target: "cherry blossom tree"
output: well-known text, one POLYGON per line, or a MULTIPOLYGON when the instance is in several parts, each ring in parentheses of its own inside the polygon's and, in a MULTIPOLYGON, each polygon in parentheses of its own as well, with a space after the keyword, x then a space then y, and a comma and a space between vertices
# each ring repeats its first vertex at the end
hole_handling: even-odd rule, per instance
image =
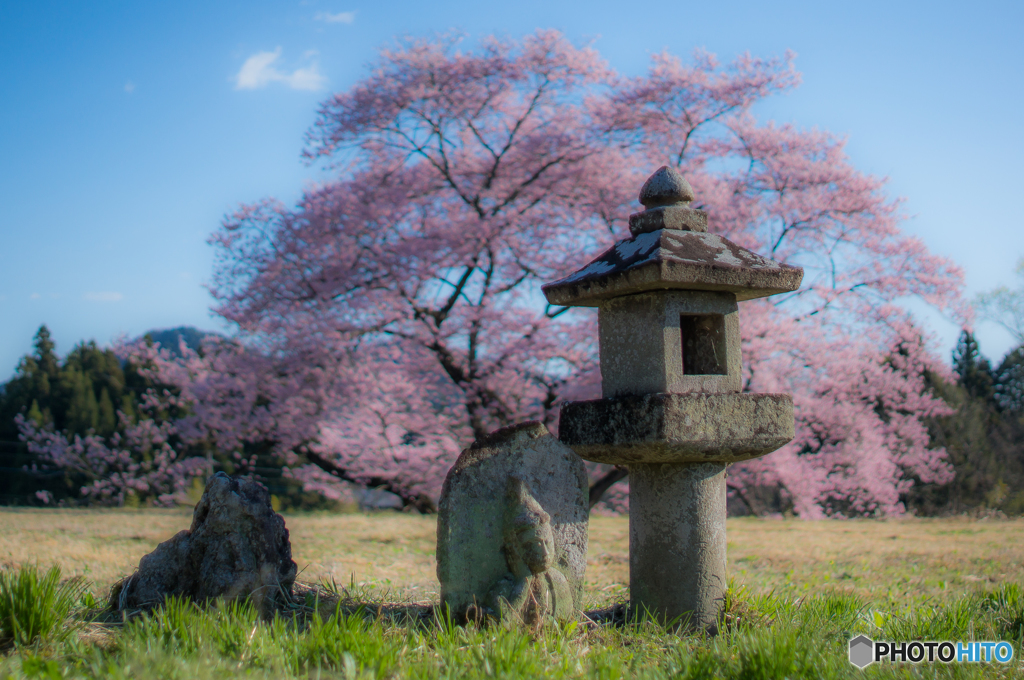
POLYGON ((593 51, 575 49, 556 34, 544 32, 517 46, 492 40, 478 53, 456 54, 454 43, 417 42, 382 56, 380 68, 363 83, 325 103, 306 152, 311 158, 338 157, 345 169, 337 181, 309 191, 296 211, 268 201, 242 209, 213 237, 222 254, 214 285, 221 315, 237 324, 244 342, 275 362, 275 371, 306 381, 311 368, 342 360, 353 370, 334 372, 329 403, 320 401, 322 421, 291 429, 319 459, 346 460, 345 470, 364 466, 389 451, 378 467, 422 485, 410 468, 389 458, 440 461, 429 475, 435 495, 444 472, 463 445, 497 427, 527 416, 552 423, 569 378, 594 370, 594 339, 562 320, 565 310, 537 309, 540 283, 557 275, 577 252, 591 250, 610 234, 611 204, 627 200, 615 185, 596 187, 592 178, 606 174, 605 150, 591 127, 579 125, 583 96, 610 76, 593 51), (304 357, 282 370, 282 357, 304 357))
POLYGON ((191 350, 182 343, 176 354, 144 340, 122 345, 121 353, 145 368, 141 372, 152 380, 175 386, 175 402, 189 405, 189 410, 173 419, 174 433, 184 447, 217 451, 220 457, 228 457, 232 469, 241 474, 254 474, 260 466, 259 456, 268 453, 286 466, 283 473, 332 500, 348 496, 342 481, 395 492, 405 505, 427 513, 435 510, 433 491, 443 480, 452 452, 443 414, 422 399, 432 388, 412 373, 399 380, 400 359, 389 347, 375 353, 345 354, 292 354, 272 356, 232 339, 212 337, 205 342, 202 353, 191 350), (367 449, 378 453, 374 456, 358 455, 367 449))
MULTIPOLYGON (((513 422, 535 418, 556 429, 560 402, 599 395, 594 313, 546 306, 538 286, 568 273, 627 234, 626 221, 645 176, 664 163, 681 169, 709 214, 709 228, 753 251, 806 268, 805 285, 793 294, 741 304, 746 389, 794 393, 798 436, 780 452, 730 471, 731 492, 749 500, 756 489, 772 488, 801 516, 902 513, 900 495, 913 480, 941 482, 951 475, 942 450, 931 450, 923 419, 944 409, 921 380, 925 370, 941 370, 899 299, 914 295, 965 321, 961 271, 900 231, 899 204, 886 197, 882 181, 855 171, 844 155, 842 141, 824 132, 759 122, 750 111, 754 102, 799 84, 791 57, 763 60, 744 55, 725 67, 701 51, 688 64, 669 54, 656 55, 648 74, 626 79, 613 74, 593 49, 575 47, 554 31, 541 31, 518 42, 492 38, 465 52, 455 39, 411 40, 383 52, 365 79, 325 101, 307 138, 306 158, 333 165, 336 179, 308 189, 294 208, 269 200, 241 207, 211 238, 218 256, 212 287, 219 314, 238 328, 237 337, 179 361, 152 357, 163 381, 179 385, 193 412, 179 427, 184 436, 240 451, 245 442, 269 441, 298 477, 315 489, 334 478, 383 483, 406 496, 432 497, 453 457, 474 438, 513 422)), ((622 474, 611 471, 599 489, 622 474)))
MULTIPOLYGON (((83 500, 94 504, 121 506, 131 497, 160 506, 170 506, 184 501, 192 479, 210 474, 209 460, 192 454, 177 440, 175 422, 156 416, 153 411, 165 409, 173 397, 167 393, 161 400, 153 390, 143 397, 140 410, 142 417, 134 423, 119 411, 119 429, 107 438, 92 431, 84 436, 57 431, 48 426, 41 426, 19 414, 15 419, 22 437, 35 458, 34 469, 60 469, 85 482, 80 489, 83 500)), ((51 493, 43 491, 35 495, 45 503, 52 502, 51 493)))

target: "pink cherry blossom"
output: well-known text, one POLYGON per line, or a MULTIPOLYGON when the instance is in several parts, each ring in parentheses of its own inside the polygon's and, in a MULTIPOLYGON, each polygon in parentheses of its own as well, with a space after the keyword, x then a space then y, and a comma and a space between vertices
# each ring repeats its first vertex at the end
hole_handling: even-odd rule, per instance
MULTIPOLYGON (((580 267, 617 240, 628 237, 627 220, 643 180, 661 164, 673 165, 687 177, 709 218, 709 229, 755 252, 805 268, 804 286, 795 293, 740 304, 746 390, 794 394, 798 436, 781 451, 730 469, 730 489, 741 498, 758 489, 774 489, 802 517, 900 514, 902 493, 915 481, 942 483, 952 477, 943 450, 931 448, 923 421, 947 408, 925 388, 924 372, 944 370, 900 301, 915 296, 966 323, 962 271, 900 230, 900 204, 886 196, 884 181, 856 171, 843 153, 844 142, 829 133, 756 120, 751 105, 799 83, 792 56, 764 60, 745 55, 724 66, 702 51, 687 63, 670 54, 655 55, 647 75, 619 78, 592 49, 575 47, 555 31, 540 31, 519 41, 491 38, 468 50, 455 39, 411 40, 383 52, 362 81, 325 101, 307 138, 306 159, 332 165, 335 179, 307 189, 294 208, 269 199, 240 207, 210 239, 218 254, 211 287, 219 313, 238 333, 179 359, 140 344, 131 349, 137 361, 150 363, 154 380, 173 386, 190 411, 172 425, 181 442, 209 442, 223 451, 241 452, 247 442, 269 442, 297 479, 327 494, 338 478, 385 486, 407 497, 433 497, 460 448, 497 427, 532 418, 556 430, 561 402, 600 395, 595 311, 547 307, 539 287, 580 267)), ((59 443, 50 458, 81 466, 93 443, 59 443)), ((29 432, 47 452, 51 440, 29 432)), ((610 498, 622 507, 621 483, 610 498)))

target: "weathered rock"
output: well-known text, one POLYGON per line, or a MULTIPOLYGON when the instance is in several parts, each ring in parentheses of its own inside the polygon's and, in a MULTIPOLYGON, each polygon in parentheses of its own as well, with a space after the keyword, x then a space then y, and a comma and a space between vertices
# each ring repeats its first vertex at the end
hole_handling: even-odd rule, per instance
POLYGON ((553 438, 543 424, 532 422, 501 429, 464 450, 446 477, 439 506, 437 554, 437 573, 441 586, 441 599, 456 619, 463 620, 483 614, 501 617, 512 614, 528 623, 547 615, 563 618, 574 616, 581 606, 588 535, 588 480, 582 461, 573 451, 553 438))
POLYGON ((200 601, 218 598, 250 598, 263 612, 269 612, 275 604, 289 599, 297 571, 296 565, 292 558, 288 532, 282 517, 273 511, 266 487, 252 480, 233 479, 221 471, 210 478, 203 496, 194 510, 191 529, 180 532, 143 557, 136 572, 112 591, 110 606, 114 609, 132 609, 156 606, 169 596, 181 596, 200 601))

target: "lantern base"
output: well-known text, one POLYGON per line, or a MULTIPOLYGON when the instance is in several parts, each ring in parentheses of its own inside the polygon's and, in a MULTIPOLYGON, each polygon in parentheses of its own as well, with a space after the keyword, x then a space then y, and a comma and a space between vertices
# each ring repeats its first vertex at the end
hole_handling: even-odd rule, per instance
POLYGON ((726 466, 723 462, 690 464, 638 464, 630 466, 629 518, 630 540, 630 611, 633 617, 651 616, 663 623, 688 629, 717 633, 725 598, 726 582, 726 466))
POLYGON ((607 464, 736 462, 765 455, 788 443, 795 435, 792 397, 786 394, 724 393, 715 394, 697 393, 660 393, 567 403, 561 408, 559 439, 586 460, 607 464))

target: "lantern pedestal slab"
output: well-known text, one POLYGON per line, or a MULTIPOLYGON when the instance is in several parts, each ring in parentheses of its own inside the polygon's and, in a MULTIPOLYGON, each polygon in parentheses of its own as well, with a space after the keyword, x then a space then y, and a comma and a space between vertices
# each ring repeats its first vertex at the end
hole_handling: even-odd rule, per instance
POLYGON ((560 439, 585 460, 628 466, 630 482, 630 608, 634 615, 649 613, 665 623, 675 623, 691 629, 717 632, 726 586, 726 465, 770 453, 791 440, 794 434, 793 404, 790 395, 739 393, 660 393, 566 403, 561 410, 560 439))
POLYGON ((731 463, 759 457, 777 449, 794 437, 793 399, 786 394, 725 393, 658 393, 567 403, 562 407, 559 426, 559 439, 584 459, 595 462, 630 466, 637 463, 689 463, 712 462, 731 463))

